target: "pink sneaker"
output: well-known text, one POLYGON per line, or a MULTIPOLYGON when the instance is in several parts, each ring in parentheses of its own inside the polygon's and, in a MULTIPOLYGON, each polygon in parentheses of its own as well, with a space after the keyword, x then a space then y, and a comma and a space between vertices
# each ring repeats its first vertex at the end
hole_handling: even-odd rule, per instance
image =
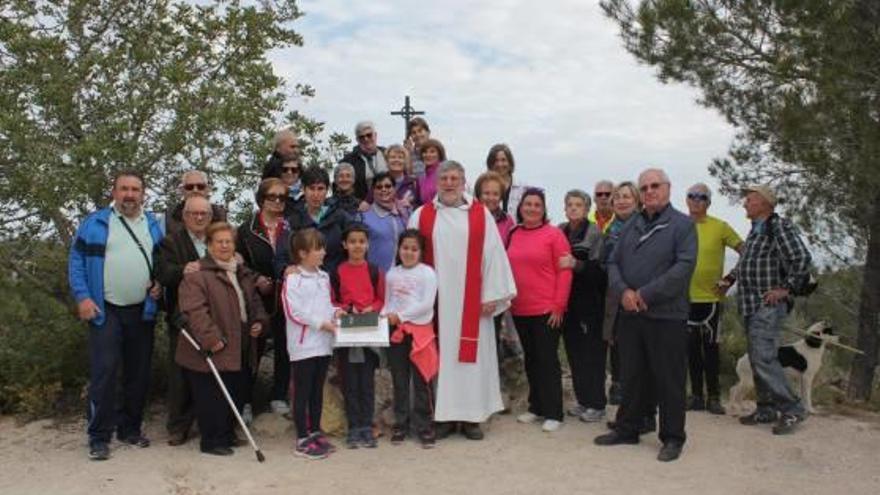
POLYGON ((312 435, 298 440, 295 449, 295 456, 302 457, 311 460, 325 459, 328 455, 327 450, 320 445, 312 435))
POLYGON ((324 433, 319 431, 313 434, 315 440, 321 447, 325 449, 328 454, 336 452, 336 447, 328 439, 324 433))

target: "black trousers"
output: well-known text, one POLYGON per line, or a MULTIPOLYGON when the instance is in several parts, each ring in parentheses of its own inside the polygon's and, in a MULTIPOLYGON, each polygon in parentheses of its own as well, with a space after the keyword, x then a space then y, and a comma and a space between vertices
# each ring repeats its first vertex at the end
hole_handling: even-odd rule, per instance
POLYGON ((529 384, 529 412, 545 418, 559 421, 563 421, 561 370, 558 354, 560 335, 560 330, 548 327, 548 314, 536 316, 514 316, 515 325, 524 351, 525 370, 529 384))
POLYGON ((620 368, 618 346, 615 340, 614 345, 609 345, 609 354, 610 368, 611 378, 613 383, 620 383, 620 368))
MULTIPOLYGON (((200 447, 203 451, 219 447, 230 447, 234 439, 235 418, 213 374, 185 369, 184 374, 192 395, 195 413, 201 436, 200 447)), ((220 376, 235 404, 236 408, 240 410, 242 405, 240 396, 242 387, 247 379, 243 371, 220 371, 220 376)))
POLYGON ((270 398, 270 400, 289 400, 290 374, 291 368, 286 339, 286 322, 283 312, 277 312, 272 318, 270 323, 272 332, 273 344, 273 383, 270 398))
POLYGON ((90 368, 89 401, 87 415, 88 421, 87 430, 90 442, 109 442, 115 429, 119 439, 140 434, 149 385, 154 336, 154 321, 143 321, 143 304, 127 306, 117 306, 105 303, 105 322, 99 327, 90 325, 88 341, 90 368), (117 408, 117 376, 121 367, 122 373, 122 400, 117 408))
POLYGON ((184 370, 174 361, 179 338, 183 338, 180 334, 180 329, 173 325, 171 321, 167 321, 168 341, 168 379, 167 402, 168 414, 166 425, 167 432, 173 435, 177 434, 188 435, 192 425, 195 420, 192 394, 184 374, 184 370))
POLYGON ((691 303, 688 327, 689 332, 688 345, 688 358, 692 395, 700 397, 708 397, 712 399, 720 399, 719 375, 720 369, 720 356, 718 338, 718 329, 721 305, 717 303, 691 303), (707 395, 702 394, 705 375, 706 391, 707 395))
POLYGON ((687 330, 685 321, 653 319, 636 314, 620 312, 617 339, 620 355, 623 392, 622 415, 618 430, 623 435, 637 436, 649 399, 645 393, 644 381, 652 379, 660 413, 659 437, 662 442, 685 443, 685 419, 687 330))
POLYGON ((403 342, 398 344, 392 343, 388 349, 388 360, 392 377, 393 391, 393 406, 395 417, 395 426, 407 432, 411 426, 418 432, 425 431, 431 427, 433 415, 432 384, 425 381, 410 360, 410 354, 412 346, 412 335, 405 335, 403 342), (410 386, 411 382, 414 392, 412 412, 410 410, 410 386))
POLYGON ((602 336, 601 318, 589 318, 589 322, 586 318, 579 318, 570 308, 563 323, 563 340, 571 372, 573 388, 577 403, 585 407, 602 410, 606 405, 605 385, 607 345, 602 336))
POLYGON ((378 366, 378 357, 372 350, 362 349, 364 357, 363 363, 350 363, 349 354, 352 349, 342 348, 337 351, 339 357, 338 362, 342 369, 343 394, 345 402, 345 408, 349 431, 354 429, 371 427, 374 413, 375 393, 375 371, 378 366))
POLYGON ((298 439, 306 438, 309 434, 320 430, 323 396, 323 391, 331 356, 320 356, 290 362, 293 387, 292 393, 293 399, 293 413, 298 439))

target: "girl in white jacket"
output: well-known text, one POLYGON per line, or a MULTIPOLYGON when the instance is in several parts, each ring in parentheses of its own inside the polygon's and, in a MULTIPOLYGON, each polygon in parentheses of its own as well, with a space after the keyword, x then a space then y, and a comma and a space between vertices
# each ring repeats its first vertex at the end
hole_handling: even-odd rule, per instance
POLYGON ((333 350, 334 335, 336 331, 336 321, 343 311, 331 304, 331 290, 329 276, 319 268, 325 256, 325 242, 320 232, 312 228, 300 230, 292 237, 290 249, 292 260, 298 269, 285 277, 282 300, 285 309, 287 342, 291 363, 291 374, 293 381, 293 415, 297 432, 296 455, 311 459, 323 459, 334 449, 320 429, 323 395, 323 388, 333 350))

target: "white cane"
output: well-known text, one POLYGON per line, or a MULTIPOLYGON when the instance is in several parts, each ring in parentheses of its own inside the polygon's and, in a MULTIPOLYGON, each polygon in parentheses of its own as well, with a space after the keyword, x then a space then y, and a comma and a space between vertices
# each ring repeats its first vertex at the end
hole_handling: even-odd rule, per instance
POLYGON ((244 433, 255 452, 257 459, 261 463, 265 461, 265 457, 259 448, 242 418, 235 404, 223 382, 211 358, 211 351, 204 351, 188 332, 186 329, 188 322, 187 318, 183 315, 179 315, 176 321, 176 325, 180 328, 180 332, 205 359, 220 388, 244 433))

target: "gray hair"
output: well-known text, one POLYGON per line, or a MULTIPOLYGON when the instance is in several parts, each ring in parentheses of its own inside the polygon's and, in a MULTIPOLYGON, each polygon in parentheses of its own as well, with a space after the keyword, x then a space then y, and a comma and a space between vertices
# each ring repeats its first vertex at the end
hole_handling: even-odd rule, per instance
POLYGON ((594 189, 595 190, 599 188, 601 186, 606 186, 613 191, 614 187, 614 183, 612 181, 608 180, 600 180, 595 184, 594 189))
POLYGON ((191 201, 204 201, 208 207, 209 217, 212 217, 213 210, 209 199, 203 196, 199 195, 191 195, 185 200, 183 210, 185 212, 191 211, 190 206, 191 201))
POLYGON ((580 189, 573 189, 568 191, 565 195, 564 200, 566 202, 572 198, 578 198, 582 200, 585 204, 587 210, 591 209, 592 201, 590 195, 584 191, 580 189))
POLYGON ((439 178, 439 175, 452 170, 456 171, 460 174, 463 179, 465 178, 465 170, 463 166, 458 162, 453 160, 446 160, 439 165, 437 173, 439 178))
POLYGON ((298 136, 296 132, 293 127, 290 126, 279 129, 274 135, 272 141, 272 149, 277 150, 279 144, 283 141, 287 139, 298 140, 298 136))
POLYGON ((698 190, 701 192, 705 193, 707 197, 709 202, 711 203, 712 196, 712 192, 708 185, 701 182, 699 182, 692 185, 688 190, 688 192, 698 190))
POLYGON ((663 169, 659 168, 647 168, 640 173, 638 177, 638 184, 641 185, 643 177, 649 174, 654 173, 659 175, 662 181, 666 183, 672 185, 668 175, 663 169))
POLYGON ((366 121, 361 121, 356 124, 355 129, 355 137, 363 131, 369 129, 375 131, 375 126, 372 121, 364 120, 366 121))
POLYGON ((207 173, 201 170, 195 169, 191 169, 182 173, 178 187, 178 190, 182 192, 184 189, 184 185, 186 181, 187 177, 197 175, 204 180, 207 187, 204 191, 206 195, 211 193, 211 184, 207 173))
POLYGON ((338 178, 339 173, 344 169, 349 170, 355 176, 355 171, 354 166, 346 162, 341 162, 334 168, 333 175, 334 183, 338 178))

